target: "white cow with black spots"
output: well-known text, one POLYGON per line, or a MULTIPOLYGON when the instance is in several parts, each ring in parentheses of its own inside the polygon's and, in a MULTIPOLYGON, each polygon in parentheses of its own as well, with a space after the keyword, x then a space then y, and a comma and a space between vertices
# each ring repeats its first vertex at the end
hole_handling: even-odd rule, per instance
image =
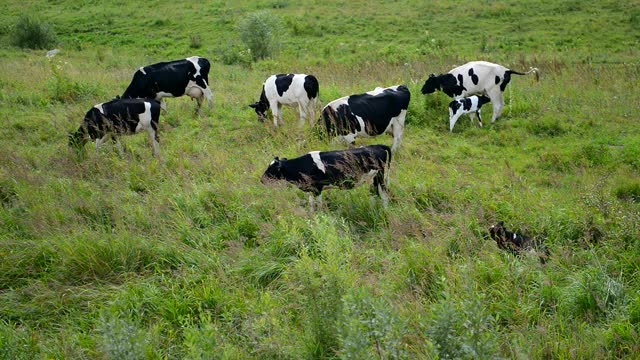
POLYGON ((248 106, 255 110, 259 121, 263 122, 266 118, 266 112, 270 109, 273 116, 274 127, 278 127, 279 124, 283 124, 281 105, 294 106, 298 106, 300 115, 300 126, 304 125, 307 118, 314 119, 316 103, 319 93, 319 85, 317 80, 313 75, 301 74, 280 74, 273 75, 266 79, 263 86, 259 101, 248 106))
POLYGON ((445 94, 454 99, 458 99, 474 95, 479 95, 483 94, 489 97, 493 107, 492 124, 500 116, 504 106, 503 93, 510 81, 512 74, 521 75, 527 75, 531 73, 535 74, 536 82, 539 78, 539 70, 536 68, 532 68, 525 73, 517 72, 500 65, 484 61, 473 61, 453 69, 447 73, 439 75, 431 74, 425 83, 421 90, 423 94, 429 94, 441 89, 445 94))
POLYGON ((480 113, 482 105, 483 105, 491 101, 489 98, 483 95, 479 96, 474 95, 467 98, 460 99, 458 100, 454 100, 449 103, 450 127, 450 132, 452 132, 453 128, 459 117, 465 114, 469 114, 471 122, 473 123, 473 118, 475 114, 478 118, 479 126, 483 127, 480 113))

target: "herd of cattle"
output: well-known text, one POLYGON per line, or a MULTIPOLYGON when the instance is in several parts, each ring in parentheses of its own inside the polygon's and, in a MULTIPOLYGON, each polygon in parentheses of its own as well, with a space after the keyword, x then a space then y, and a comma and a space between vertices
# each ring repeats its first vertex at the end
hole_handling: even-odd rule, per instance
MULTIPOLYGON (((324 152, 314 151, 294 159, 274 158, 262 177, 262 183, 278 180, 286 180, 309 194, 312 210, 321 200, 321 193, 325 187, 351 188, 369 180, 373 180, 372 190, 387 204, 386 181, 392 153, 400 146, 411 95, 406 85, 398 85, 384 88, 378 87, 366 93, 350 95, 331 101, 323 108, 317 123, 329 136, 350 145, 358 137, 372 137, 387 133, 393 136, 393 146, 377 145, 339 151, 324 152)), ((187 95, 196 101, 198 114, 205 97, 213 108, 213 98, 208 77, 211 65, 207 59, 195 56, 183 60, 164 62, 142 67, 136 71, 131 82, 123 94, 108 102, 97 104, 87 112, 78 131, 69 135, 69 144, 81 149, 89 140, 95 140, 96 149, 111 138, 122 151, 116 136, 146 131, 152 144, 154 157, 159 154, 158 124, 161 110, 167 111, 163 98, 187 95)), ((517 72, 496 64, 475 60, 438 76, 431 74, 420 91, 425 95, 440 90, 453 99, 449 105, 450 132, 461 115, 477 116, 481 127, 480 108, 490 101, 493 105, 492 124, 500 115, 504 105, 503 94, 513 74, 522 75, 533 73, 538 79, 538 71, 534 68, 525 73, 517 72)), ((271 109, 275 128, 282 123, 282 105, 299 107, 301 124, 315 117, 316 104, 319 96, 319 82, 313 75, 299 74, 271 75, 263 84, 259 101, 248 106, 254 109, 260 121, 264 121, 271 109)))

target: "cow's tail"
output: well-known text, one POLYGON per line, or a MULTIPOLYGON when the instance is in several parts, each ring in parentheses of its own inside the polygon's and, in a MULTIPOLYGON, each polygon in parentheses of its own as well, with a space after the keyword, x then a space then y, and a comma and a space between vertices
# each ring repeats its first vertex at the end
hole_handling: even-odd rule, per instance
POLYGON ((530 70, 524 73, 511 70, 506 71, 510 73, 510 74, 523 75, 528 75, 532 73, 534 74, 534 77, 537 83, 539 80, 539 69, 534 67, 531 67, 530 70))

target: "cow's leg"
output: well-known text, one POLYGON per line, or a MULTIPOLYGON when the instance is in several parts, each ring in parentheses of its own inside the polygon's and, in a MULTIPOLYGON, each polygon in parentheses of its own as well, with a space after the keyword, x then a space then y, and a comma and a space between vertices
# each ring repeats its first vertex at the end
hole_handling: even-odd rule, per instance
POLYGON ((309 126, 313 126, 316 119, 315 117, 316 103, 317 98, 313 98, 313 99, 307 102, 307 113, 309 121, 309 126))
POLYGON ((458 119, 462 114, 463 113, 459 111, 450 116, 450 132, 452 132, 455 125, 458 119))
POLYGON ((168 113, 166 103, 163 99, 162 97, 159 101, 160 101, 160 106, 161 108, 164 112, 166 114, 168 113))
POLYGON ((311 193, 310 192, 309 197, 310 208, 313 213, 317 209, 321 209, 322 207, 322 195, 321 193, 315 194, 316 193, 311 193))
POLYGON ((493 109, 493 111, 491 123, 494 123, 501 115, 502 110, 504 106, 504 102, 502 93, 499 88, 498 88, 493 91, 492 92, 487 94, 491 101, 493 109))
POLYGON ((300 116, 300 118, 299 127, 303 127, 306 121, 306 118, 308 106, 308 101, 305 105, 303 102, 299 102, 298 105, 300 116))
POLYGON ((102 145, 103 144, 107 142, 111 135, 112 134, 108 133, 101 138, 97 138, 96 141, 96 151, 100 151, 99 150, 102 145))
POLYGON ((400 119, 393 119, 394 122, 392 126, 393 136, 393 143, 391 151, 395 153, 396 150, 400 145, 403 133, 404 127, 404 121, 401 122, 400 119))
POLYGON ((197 103, 196 114, 200 116, 202 116, 201 106, 203 102, 204 98, 202 96, 200 97, 196 97, 195 99, 197 103))
POLYGON ((482 128, 483 126, 481 118, 480 110, 481 109, 477 110, 475 114, 477 115, 479 127, 482 128))
POLYGON ((153 124, 147 128, 147 133, 148 131, 150 141, 152 145, 153 156, 156 157, 159 155, 159 138, 157 129, 157 125, 155 126, 154 127, 153 124))
POLYGON ((270 102, 270 108, 272 113, 274 125, 275 129, 276 128, 278 127, 278 122, 279 112, 281 108, 277 102, 270 102))
POLYGON ((386 190, 386 186, 384 177, 385 177, 383 170, 377 172, 376 176, 374 178, 372 191, 376 191, 377 195, 381 198, 384 209, 388 206, 389 195, 386 190))

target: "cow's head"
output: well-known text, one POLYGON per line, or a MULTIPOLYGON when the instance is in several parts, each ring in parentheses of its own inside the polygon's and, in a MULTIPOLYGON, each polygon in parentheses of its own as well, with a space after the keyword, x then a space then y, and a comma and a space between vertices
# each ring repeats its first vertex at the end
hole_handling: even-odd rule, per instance
POLYGON ((440 78, 434 74, 430 74, 428 79, 425 82, 421 90, 422 94, 429 94, 433 93, 437 90, 440 90, 441 85, 440 82, 440 78))
POLYGON ((268 109, 267 105, 259 101, 249 105, 249 107, 253 108, 255 111, 258 117, 258 121, 263 122, 266 120, 266 112, 268 109))
POLYGON ((273 161, 272 161, 267 169, 264 173, 261 178, 261 183, 265 184, 282 179, 283 179, 285 175, 283 169, 283 165, 287 160, 286 158, 280 159, 276 156, 273 161))
POLYGON ((478 106, 482 106, 483 105, 490 102, 491 100, 490 98, 484 95, 480 95, 479 97, 478 95, 478 106))
POLYGON ((508 237, 504 226, 504 222, 500 220, 497 224, 490 227, 489 232, 490 237, 495 241, 500 248, 506 248, 507 246, 508 237))

